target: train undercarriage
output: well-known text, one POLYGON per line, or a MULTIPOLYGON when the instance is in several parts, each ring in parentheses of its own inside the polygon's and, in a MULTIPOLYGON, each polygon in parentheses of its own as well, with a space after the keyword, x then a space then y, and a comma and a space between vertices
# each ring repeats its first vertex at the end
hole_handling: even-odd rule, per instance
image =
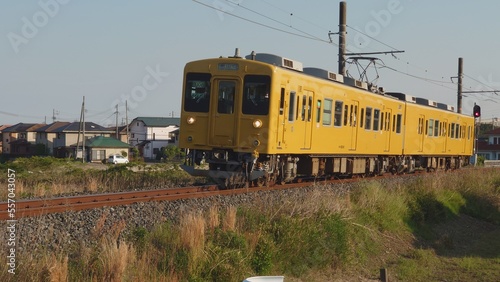
POLYGON ((381 155, 377 156, 369 155, 310 155, 304 154, 298 155, 278 154, 274 155, 253 153, 241 153, 223 149, 208 151, 192 150, 187 152, 185 165, 181 167, 192 175, 209 177, 222 188, 236 188, 256 186, 271 186, 295 181, 305 178, 332 178, 381 175, 385 173, 399 174, 408 173, 413 173, 419 170, 431 171, 457 169, 469 164, 469 158, 465 156, 430 156, 412 155, 402 156, 381 155))

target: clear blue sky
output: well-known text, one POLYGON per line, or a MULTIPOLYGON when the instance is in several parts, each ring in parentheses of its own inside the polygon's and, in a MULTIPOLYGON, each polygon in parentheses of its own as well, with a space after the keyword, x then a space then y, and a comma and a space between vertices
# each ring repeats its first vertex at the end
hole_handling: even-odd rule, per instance
MULTIPOLYGON (((114 106, 119 105, 119 123, 125 119, 124 100, 129 100, 129 119, 140 116, 179 116, 183 68, 186 62, 211 57, 232 56, 237 46, 244 56, 252 51, 277 54, 300 61, 306 66, 320 67, 337 72, 337 36, 332 36, 334 44, 328 43, 328 31, 338 31, 339 1, 313 0, 220 0, 130 1, 92 1, 70 0, 0 1, 0 124, 14 124, 20 122, 51 122, 54 109, 58 121, 74 121, 79 119, 82 97, 86 97, 86 119, 105 125, 115 123, 114 106), (236 16, 223 13, 215 9, 223 10, 236 16)), ((399 71, 379 68, 380 79, 376 83, 389 91, 399 91, 456 106, 456 84, 451 84, 450 77, 457 75, 459 57, 464 57, 464 90, 483 90, 500 89, 500 22, 498 18, 500 2, 496 0, 473 1, 381 0, 377 1, 347 1, 348 47, 349 51, 374 52, 394 49, 405 50, 403 54, 379 56, 384 64, 399 71), (356 29, 373 37, 368 38, 356 29)), ((495 94, 468 94, 463 103, 463 112, 469 115, 475 102, 482 106, 483 120, 500 116, 500 96, 495 94)), ((357 75, 356 67, 350 66, 349 73, 357 75)), ((375 78, 372 68, 369 78, 375 78)))

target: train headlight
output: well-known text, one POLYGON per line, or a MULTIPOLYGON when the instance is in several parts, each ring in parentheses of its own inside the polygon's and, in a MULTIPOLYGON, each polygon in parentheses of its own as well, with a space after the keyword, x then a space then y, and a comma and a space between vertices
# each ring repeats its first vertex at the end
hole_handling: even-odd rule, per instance
POLYGON ((187 123, 190 124, 194 124, 196 120, 194 117, 190 116, 187 118, 187 123))
POLYGON ((256 139, 256 140, 253 141, 253 143, 254 147, 258 147, 260 145, 260 141, 256 139))
POLYGON ((188 142, 192 142, 193 141, 193 137, 192 136, 188 136, 187 139, 188 142))
POLYGON ((263 124, 261 120, 257 119, 253 121, 253 127, 256 128, 261 128, 263 124))

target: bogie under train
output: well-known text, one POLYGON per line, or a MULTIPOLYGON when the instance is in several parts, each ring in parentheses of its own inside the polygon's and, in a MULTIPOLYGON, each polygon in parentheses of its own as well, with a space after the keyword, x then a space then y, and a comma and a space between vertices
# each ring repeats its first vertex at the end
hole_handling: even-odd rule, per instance
POLYGON ((225 186, 267 185, 292 181, 298 177, 327 177, 412 172, 418 169, 456 169, 468 164, 473 151, 474 131, 474 117, 456 113, 450 106, 400 93, 386 93, 380 88, 318 68, 303 68, 300 62, 269 54, 253 54, 245 58, 235 57, 207 59, 191 62, 185 65, 179 145, 187 151, 186 164, 182 167, 193 175, 205 175, 217 180, 225 186))

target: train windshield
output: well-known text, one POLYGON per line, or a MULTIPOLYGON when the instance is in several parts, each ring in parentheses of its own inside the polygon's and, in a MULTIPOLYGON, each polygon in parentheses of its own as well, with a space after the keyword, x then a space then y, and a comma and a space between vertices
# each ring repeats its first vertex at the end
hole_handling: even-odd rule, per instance
POLYGON ((208 112, 210 103, 210 83, 211 75, 207 73, 188 73, 186 76, 186 80, 184 100, 184 111, 193 112, 208 112))
POLYGON ((269 112, 270 90, 270 77, 261 75, 246 75, 244 81, 243 95, 242 110, 243 114, 256 115, 267 115, 269 112))

